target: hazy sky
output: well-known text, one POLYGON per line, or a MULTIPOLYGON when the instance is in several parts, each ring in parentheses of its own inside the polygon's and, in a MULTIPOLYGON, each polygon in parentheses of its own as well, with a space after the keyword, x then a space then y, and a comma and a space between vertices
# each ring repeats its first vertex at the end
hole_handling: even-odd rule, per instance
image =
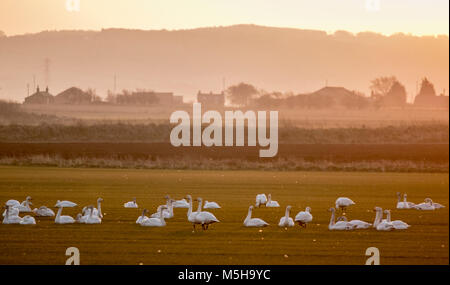
MULTIPOLYGON (((209 26, 221 26, 239 24, 250 24, 323 30, 330 32, 337 30, 345 30, 353 32, 372 31, 388 34, 400 32, 421 35, 449 34, 449 0, 443 0, 0 0, 0 29, 8 35, 39 32, 45 30, 80 29, 98 30, 104 28, 161 29, 185 29, 209 26), (79 2, 79 11, 68 11, 66 1, 79 2)), ((76 5, 71 6, 77 10, 76 5)))

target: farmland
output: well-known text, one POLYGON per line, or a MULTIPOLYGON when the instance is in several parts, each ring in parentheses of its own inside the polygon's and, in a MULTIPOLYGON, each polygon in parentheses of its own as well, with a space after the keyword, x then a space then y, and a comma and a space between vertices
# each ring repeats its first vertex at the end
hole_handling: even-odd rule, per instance
POLYGON ((80 207, 64 209, 64 214, 74 216, 86 205, 93 204, 98 196, 104 199, 103 209, 105 216, 101 225, 54 225, 52 218, 39 218, 36 226, 0 225, 0 264, 64 264, 66 248, 74 246, 80 249, 81 264, 364 264, 366 247, 379 247, 382 264, 449 264, 449 211, 449 173, 371 173, 349 172, 207 171, 177 170, 107 169, 31 167, 18 167, 0 166, 0 201, 4 202, 12 198, 22 200, 29 194, 33 197, 34 206, 46 205, 52 207, 57 199, 66 199, 78 203, 80 207), (168 220, 166 228, 146 228, 136 225, 135 221, 144 207, 153 211, 164 202, 163 198, 167 193, 178 200, 188 194, 222 204, 222 209, 213 210, 221 222, 212 226, 208 231, 192 231, 191 225, 186 222, 186 209, 175 209, 175 218, 168 220), (374 214, 372 210, 374 206, 392 209, 393 219, 402 220, 410 224, 411 228, 405 231, 379 232, 372 229, 349 232, 328 232, 329 214, 327 210, 338 196, 349 196, 357 203, 349 209, 347 215, 350 219, 373 220, 374 214), (274 199, 279 201, 281 208, 259 208, 254 211, 254 216, 262 218, 272 225, 261 230, 243 227, 242 222, 257 193, 271 193, 274 199), (293 215, 307 206, 311 207, 314 220, 306 229, 297 227, 286 229, 275 226, 288 204, 293 206, 293 215), (408 193, 408 199, 418 203, 428 196, 448 207, 428 212, 395 209, 397 191, 408 193), (125 209, 122 204, 133 197, 137 198, 140 209, 125 209))

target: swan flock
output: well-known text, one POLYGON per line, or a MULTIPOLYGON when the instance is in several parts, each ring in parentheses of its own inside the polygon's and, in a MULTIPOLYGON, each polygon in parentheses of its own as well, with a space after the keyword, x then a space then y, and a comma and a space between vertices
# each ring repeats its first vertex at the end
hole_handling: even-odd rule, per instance
MULTIPOLYGON (((36 217, 54 217, 55 224, 101 224, 104 217, 102 210, 103 198, 98 198, 95 205, 86 205, 78 215, 74 218, 68 215, 62 215, 63 209, 77 207, 76 203, 65 200, 58 200, 54 206, 57 210, 56 215, 52 209, 44 206, 31 210, 32 199, 29 195, 22 203, 16 200, 9 200, 5 203, 3 215, 3 224, 36 225, 36 217), (20 213, 28 213, 21 218, 20 213)), ((143 227, 166 227, 167 221, 174 217, 174 208, 187 208, 187 222, 191 224, 194 232, 199 225, 203 230, 208 230, 211 225, 220 222, 214 214, 203 209, 213 210, 222 208, 217 202, 207 201, 200 197, 193 199, 190 194, 179 200, 174 200, 168 194, 164 198, 166 202, 156 208, 156 212, 148 216, 149 210, 145 208, 137 218, 135 223, 143 227), (198 203, 197 208, 193 210, 194 202, 198 203)), ((328 208, 331 215, 328 227, 329 231, 347 231, 372 228, 378 231, 407 230, 411 225, 401 220, 391 220, 391 210, 374 207, 375 217, 372 223, 356 219, 349 221, 346 215, 347 208, 357 203, 346 197, 338 197, 335 202, 335 207, 328 208), (336 217, 337 209, 341 210, 342 216, 336 217)), ((272 194, 256 194, 255 205, 250 205, 246 216, 243 222, 244 227, 266 227, 271 224, 260 218, 253 217, 255 209, 264 208, 277 208, 281 205, 272 199, 272 194)), ((287 205, 283 216, 279 218, 278 226, 286 229, 297 224, 304 229, 313 220, 312 211, 310 207, 298 212, 294 217, 290 217, 292 206, 287 205)), ((421 203, 417 204, 407 201, 407 193, 401 195, 398 191, 396 209, 413 209, 425 211, 431 211, 445 207, 441 204, 433 202, 431 198, 427 198, 421 203)), ((133 197, 132 201, 123 204, 123 208, 138 209, 137 199, 133 197)))

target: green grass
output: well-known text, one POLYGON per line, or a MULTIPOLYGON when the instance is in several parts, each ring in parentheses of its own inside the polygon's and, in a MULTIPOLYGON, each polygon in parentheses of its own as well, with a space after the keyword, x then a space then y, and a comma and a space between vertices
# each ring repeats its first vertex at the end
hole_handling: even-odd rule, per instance
POLYGON ((0 167, 0 204, 9 199, 23 200, 28 194, 33 197, 34 206, 54 206, 56 199, 67 199, 78 203, 80 207, 64 209, 63 214, 75 216, 83 206, 94 203, 97 197, 104 197, 103 209, 105 216, 101 225, 55 225, 52 218, 39 218, 36 226, 0 225, 0 264, 65 264, 65 249, 74 246, 80 248, 81 264, 324 264, 365 264, 365 249, 372 246, 380 248, 381 264, 449 264, 449 174, 301 172, 231 171, 122 170, 118 169, 75 169, 32 167, 0 167), (208 231, 192 232, 192 226, 186 221, 186 209, 175 209, 175 216, 165 228, 147 228, 134 224, 144 206, 153 212, 159 204, 163 204, 165 193, 177 199, 187 194, 218 202, 222 205, 222 209, 212 210, 222 223, 212 225, 208 231), (412 227, 407 231, 379 232, 372 229, 349 232, 328 232, 329 213, 327 209, 332 206, 337 196, 348 196, 357 203, 348 210, 348 218, 372 221, 375 214, 371 211, 375 206, 392 209, 392 218, 407 221, 412 227), (254 210, 254 216, 264 219, 272 225, 262 230, 243 227, 242 222, 257 193, 272 193, 274 200, 278 200, 282 207, 277 209, 262 208, 254 210), (314 220, 305 230, 297 226, 286 230, 277 226, 287 204, 293 205, 293 215, 307 206, 311 207, 314 220), (395 209, 397 191, 408 193, 409 200, 419 202, 428 196, 448 207, 430 212, 395 209), (125 209, 122 204, 133 197, 137 197, 140 209, 125 209))

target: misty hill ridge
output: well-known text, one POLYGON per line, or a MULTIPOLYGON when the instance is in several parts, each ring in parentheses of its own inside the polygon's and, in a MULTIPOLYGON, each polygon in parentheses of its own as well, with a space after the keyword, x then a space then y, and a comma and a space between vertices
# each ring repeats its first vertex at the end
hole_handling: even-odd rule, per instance
POLYGON ((106 90, 113 90, 115 73, 117 77, 117 90, 143 88, 159 91, 170 91, 176 94, 194 97, 198 90, 221 91, 224 78, 226 86, 243 81, 251 83, 266 90, 291 91, 298 93, 307 93, 324 87, 325 81, 334 86, 342 86, 350 90, 359 90, 367 93, 370 80, 381 75, 395 75, 405 85, 410 96, 414 95, 416 81, 427 75, 439 91, 448 89, 449 51, 449 40, 447 36, 431 37, 420 37, 400 34, 388 36, 372 33, 360 33, 356 35, 341 31, 331 34, 321 31, 266 27, 250 25, 237 26, 168 31, 164 30, 142 30, 108 29, 100 31, 54 31, 0 38, 0 97, 22 101, 26 94, 27 83, 33 88, 33 73, 36 77, 36 83, 45 86, 44 59, 50 58, 49 86, 53 93, 58 93, 68 86, 77 86, 82 89, 95 88, 100 96, 106 96, 106 90))

